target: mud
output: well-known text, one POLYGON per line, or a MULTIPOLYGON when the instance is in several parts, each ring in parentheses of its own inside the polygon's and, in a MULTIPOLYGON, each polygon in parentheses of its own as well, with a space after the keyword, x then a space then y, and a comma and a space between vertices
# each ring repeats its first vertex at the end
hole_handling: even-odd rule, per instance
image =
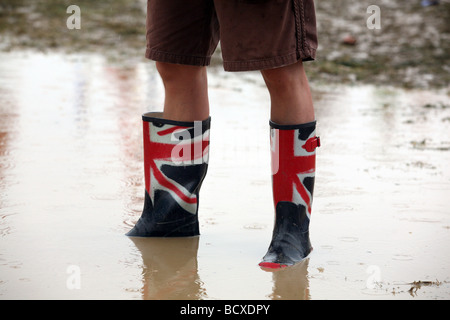
POLYGON ((365 85, 313 86, 322 147, 318 149, 316 187, 311 226, 311 239, 314 249, 309 259, 294 268, 273 273, 260 270, 258 263, 265 252, 272 232, 273 214, 269 160, 269 98, 259 73, 231 74, 213 68, 209 70, 212 120, 210 167, 200 198, 201 237, 174 240, 146 239, 133 240, 124 235, 140 216, 144 196, 140 114, 159 110, 163 100, 162 86, 153 64, 146 61, 127 68, 95 54, 78 55, 42 54, 17 52, 1 54, 0 187, 1 198, 0 221, 0 298, 5 299, 351 299, 448 299, 450 295, 449 261, 450 225, 448 199, 450 187, 449 99, 445 90, 413 90, 365 85))

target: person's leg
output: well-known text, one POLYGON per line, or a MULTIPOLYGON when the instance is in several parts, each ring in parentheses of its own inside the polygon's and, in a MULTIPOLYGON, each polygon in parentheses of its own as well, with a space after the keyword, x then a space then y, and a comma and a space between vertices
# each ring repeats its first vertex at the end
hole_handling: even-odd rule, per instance
POLYGON ((314 109, 309 84, 304 70, 302 60, 297 63, 278 68, 265 70, 261 71, 271 97, 271 121, 281 125, 288 125, 305 123, 310 122, 315 120, 314 109))
POLYGON ((220 39, 225 71, 241 71, 260 70, 269 89, 271 100, 271 119, 270 123, 273 191, 275 215, 275 224, 269 248, 260 265, 261 267, 278 268, 295 264, 307 257, 312 248, 309 239, 309 226, 314 182, 315 162, 315 150, 320 143, 315 134, 316 125, 312 100, 308 83, 303 67, 302 61, 315 60, 317 45, 317 36, 315 18, 314 0, 264 1, 251 1, 233 0, 225 1, 215 0, 216 11, 220 26, 220 39))
POLYGON ((275 211, 275 223, 271 242, 269 248, 260 265, 264 268, 278 268, 293 265, 301 261, 307 257, 312 249, 309 237, 309 225, 311 212, 315 175, 315 149, 320 145, 320 141, 315 132, 316 125, 312 98, 307 78, 301 61, 293 64, 279 68, 261 71, 269 91, 271 99, 271 146, 272 168, 272 180, 275 211))
POLYGON ((219 39, 218 34, 218 26, 212 2, 208 0, 194 0, 190 1, 176 0, 149 0, 147 15, 147 43, 146 58, 156 61, 156 66, 165 87, 165 99, 163 112, 150 112, 143 115, 143 134, 145 193, 144 207, 141 216, 134 226, 126 235, 134 237, 178 237, 195 236, 199 234, 198 210, 199 192, 208 167, 210 122, 206 70, 219 39))
POLYGON ((156 66, 165 88, 164 110, 160 113, 148 113, 143 115, 144 132, 145 203, 142 214, 133 229, 128 232, 127 236, 138 237, 178 237, 195 236, 199 234, 198 211, 198 204, 199 192, 208 167, 208 154, 210 121, 207 82, 206 67, 162 62, 156 62, 156 66))
POLYGON ((208 93, 207 74, 206 67, 184 65, 156 62, 157 69, 163 82, 165 90, 164 110, 163 115, 164 119, 180 121, 201 121, 209 118, 209 106, 208 93))

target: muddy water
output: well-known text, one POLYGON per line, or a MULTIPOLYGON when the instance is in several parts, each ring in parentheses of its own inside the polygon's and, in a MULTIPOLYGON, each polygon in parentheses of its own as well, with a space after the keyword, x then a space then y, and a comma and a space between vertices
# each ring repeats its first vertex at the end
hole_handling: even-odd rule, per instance
POLYGON ((267 248, 271 235, 273 218, 269 171, 268 124, 269 109, 268 96, 258 73, 232 74, 210 69, 210 87, 212 120, 210 167, 201 194, 200 209, 201 237, 185 239, 130 239, 124 235, 140 216, 144 195, 140 114, 160 109, 163 99, 162 85, 151 62, 144 61, 125 67, 106 61, 100 56, 17 53, 1 53, 0 65, 0 299, 374 299, 450 299, 450 101, 446 91, 415 91, 367 86, 313 86, 322 146, 318 151, 316 187, 311 228, 314 250, 309 259, 295 267, 274 273, 263 271, 257 265, 267 248))

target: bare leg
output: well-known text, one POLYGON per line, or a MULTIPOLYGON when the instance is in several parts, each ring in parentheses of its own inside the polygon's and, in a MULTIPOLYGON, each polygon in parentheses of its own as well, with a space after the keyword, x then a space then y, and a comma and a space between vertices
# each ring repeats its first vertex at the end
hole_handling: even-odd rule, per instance
POLYGON ((156 62, 157 69, 163 81, 165 90, 165 97, 163 117, 166 119, 180 121, 200 121, 209 118, 209 111, 208 88, 206 67, 200 67, 156 62))
POLYGON ((269 91, 271 99, 271 119, 274 123, 285 125, 298 124, 310 122, 315 120, 314 109, 308 81, 301 60, 297 63, 276 69, 270 69, 261 71, 269 91))

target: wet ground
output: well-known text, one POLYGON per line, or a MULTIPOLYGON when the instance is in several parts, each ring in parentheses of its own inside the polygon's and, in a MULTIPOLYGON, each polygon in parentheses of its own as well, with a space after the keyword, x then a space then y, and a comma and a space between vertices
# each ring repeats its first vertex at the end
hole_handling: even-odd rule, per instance
MULTIPOLYGON (((316 62, 308 65, 309 73, 312 78, 323 83, 364 83, 399 86, 409 88, 420 88, 447 87, 450 82, 450 6, 450 0, 441 0, 438 6, 421 7, 421 0, 375 0, 369 1, 337 0, 329 1, 315 0, 319 45, 316 62), (375 21, 371 19, 373 12, 367 9, 374 5, 380 8, 380 29, 369 29, 367 25, 375 21), (355 41, 353 45, 346 44, 343 40, 350 35, 355 41)), ((81 30, 69 30, 66 25, 67 20, 71 15, 67 13, 67 7, 72 3, 59 0, 1 0, 0 5, 0 51, 9 51, 32 48, 41 52, 94 52, 118 61, 131 60, 131 64, 135 63, 135 58, 143 55, 145 44, 145 13, 146 1, 116 0, 93 1, 87 0, 77 0, 76 5, 80 7, 81 30)), ((220 64, 220 46, 214 57, 214 63, 220 64)))
POLYGON ((1 102, 0 135, 0 295, 1 299, 21 298, 68 299, 368 299, 448 299, 450 295, 450 214, 449 210, 450 182, 450 102, 445 90, 412 90, 364 85, 313 86, 322 146, 318 151, 316 188, 311 227, 314 250, 309 259, 295 268, 274 273, 262 271, 257 265, 267 248, 271 235, 273 218, 269 170, 268 127, 269 106, 267 93, 259 73, 231 74, 213 68, 209 71, 212 117, 211 154, 209 172, 202 189, 200 207, 201 237, 188 239, 130 239, 124 235, 139 217, 144 196, 141 139, 141 113, 159 109, 163 99, 162 85, 151 62, 143 61, 130 68, 115 64, 97 55, 70 55, 15 52, 0 54, 0 98, 1 102))
POLYGON ((382 8, 382 30, 367 30, 366 3, 346 1, 317 1, 321 49, 317 61, 307 65, 308 74, 311 80, 322 147, 318 149, 315 197, 311 225, 311 238, 314 250, 309 259, 296 267, 272 273, 261 270, 257 265, 270 243, 273 219, 268 141, 269 97, 259 73, 224 73, 220 66, 219 50, 209 71, 212 123, 210 165, 200 198, 201 237, 186 239, 130 239, 124 235, 140 216, 144 199, 141 113, 160 110, 164 97, 161 83, 153 64, 143 58, 143 1, 76 1, 82 9, 82 30, 76 31, 66 29, 67 10, 56 1, 3 0, 0 9, 0 299, 408 299, 450 299, 450 115, 448 1, 423 9, 418 1, 371 1, 382 8), (357 40, 356 45, 343 45, 341 39, 351 33, 357 40))

